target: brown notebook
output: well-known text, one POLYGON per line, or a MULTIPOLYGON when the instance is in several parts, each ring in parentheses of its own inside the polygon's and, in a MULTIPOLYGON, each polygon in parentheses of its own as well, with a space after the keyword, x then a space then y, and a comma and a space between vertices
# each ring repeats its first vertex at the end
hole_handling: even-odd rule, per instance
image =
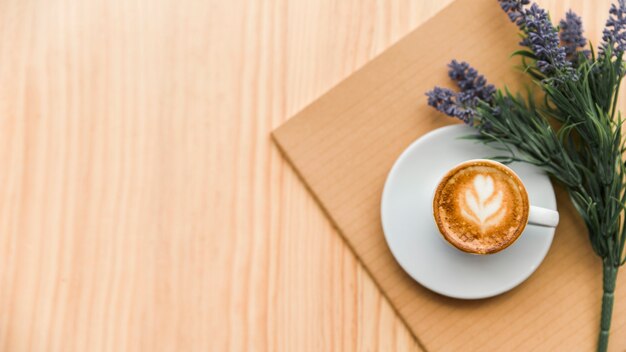
MULTIPOLYGON (((427 106, 424 93, 435 85, 450 85, 445 64, 452 58, 468 61, 500 88, 505 84, 515 89, 529 82, 514 68, 518 60, 509 56, 518 46, 517 28, 510 22, 494 0, 458 0, 278 128, 273 134, 274 140, 398 313, 425 349, 431 351, 590 351, 595 349, 601 302, 601 262, 591 251, 584 226, 561 189, 556 189, 561 219, 552 247, 542 265, 526 282, 509 292, 494 298, 474 301, 455 300, 432 293, 415 282, 396 263, 385 242, 380 223, 380 202, 383 185, 390 168, 403 149, 420 136, 431 130, 455 122, 427 106)), ((626 349, 626 289, 626 277, 619 280, 614 312, 611 345, 612 350, 626 349)))

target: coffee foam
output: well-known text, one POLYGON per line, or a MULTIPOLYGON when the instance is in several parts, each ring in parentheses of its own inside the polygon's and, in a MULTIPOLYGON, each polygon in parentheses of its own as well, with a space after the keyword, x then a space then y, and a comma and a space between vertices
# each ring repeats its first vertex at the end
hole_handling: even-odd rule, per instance
POLYGON ((467 252, 484 254, 497 252, 505 248, 517 239, 525 227, 528 216, 528 201, 525 189, 518 177, 507 168, 495 162, 482 160, 463 164, 449 172, 442 181, 436 191, 433 207, 436 222, 440 231, 447 240, 456 247, 467 252))

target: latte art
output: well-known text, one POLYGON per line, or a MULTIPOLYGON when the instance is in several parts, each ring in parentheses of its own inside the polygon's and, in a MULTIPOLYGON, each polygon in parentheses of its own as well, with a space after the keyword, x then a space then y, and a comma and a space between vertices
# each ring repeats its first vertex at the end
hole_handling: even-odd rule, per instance
POLYGON ((487 160, 477 160, 461 164, 446 174, 436 190, 433 205, 433 210, 436 223, 440 231, 446 240, 456 247, 466 252, 482 254, 494 253, 505 248, 517 239, 525 227, 528 217, 529 206, 527 194, 520 179, 508 168, 498 163, 487 160))
POLYGON ((464 217, 480 226, 483 230, 491 226, 496 225, 501 221, 506 211, 503 201, 503 196, 502 191, 495 191, 493 178, 490 176, 478 175, 473 179, 472 188, 465 191, 465 206, 461 208, 461 213, 464 217))

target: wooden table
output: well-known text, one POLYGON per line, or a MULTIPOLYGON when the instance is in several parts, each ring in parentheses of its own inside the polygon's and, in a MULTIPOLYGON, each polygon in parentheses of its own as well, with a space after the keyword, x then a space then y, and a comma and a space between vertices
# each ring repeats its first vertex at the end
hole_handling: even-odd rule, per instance
MULTIPOLYGON (((420 350, 417 342, 401 322, 270 141, 271 130, 445 6, 449 1, 377 1, 343 0, 303 1, 59 0, 5 0, 0 5, 0 351, 69 351, 380 350, 420 350)), ((542 1, 559 18, 570 5, 584 15, 585 26, 600 31, 610 2, 575 1, 554 3, 542 1)))

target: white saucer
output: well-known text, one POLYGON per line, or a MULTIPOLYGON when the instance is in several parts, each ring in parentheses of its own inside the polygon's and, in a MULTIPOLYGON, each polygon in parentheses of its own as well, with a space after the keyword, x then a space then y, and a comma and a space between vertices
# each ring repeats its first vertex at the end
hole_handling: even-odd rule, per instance
MULTIPOLYGON (((551 228, 528 225, 518 240, 508 248, 496 254, 482 256, 467 254, 451 246, 442 238, 433 220, 431 203, 433 191, 441 177, 455 165, 466 160, 503 155, 507 152, 495 150, 478 142, 459 138, 477 132, 471 128, 461 124, 438 129, 423 136, 408 147, 396 161, 387 178, 382 197, 381 212, 383 228, 387 242, 396 260, 408 274, 425 287, 442 295, 463 299, 477 299, 491 297, 507 291, 519 285, 535 271, 543 260, 551 245, 555 229, 551 228)), ((553 188, 548 176, 536 167, 522 162, 509 165, 520 177, 526 186, 531 204, 556 210, 556 201, 553 188)))

